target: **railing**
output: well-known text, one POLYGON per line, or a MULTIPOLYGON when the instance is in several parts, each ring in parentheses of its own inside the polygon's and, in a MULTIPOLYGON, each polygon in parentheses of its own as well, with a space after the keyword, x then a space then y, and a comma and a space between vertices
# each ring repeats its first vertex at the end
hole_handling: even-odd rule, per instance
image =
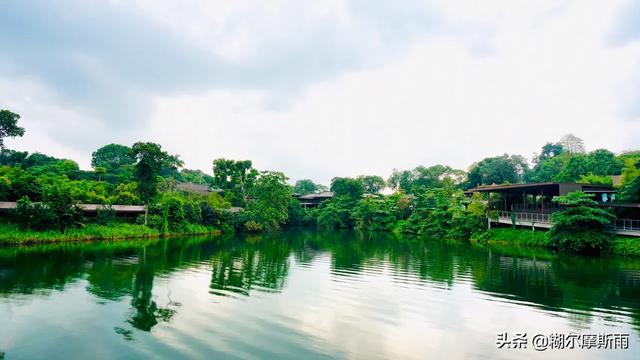
POLYGON ((511 207, 512 211, 523 212, 527 210, 541 211, 550 212, 556 211, 559 209, 559 205, 557 203, 549 202, 545 202, 544 204, 534 203, 523 204, 519 203, 512 204, 511 207))
POLYGON ((514 219, 518 222, 522 221, 534 223, 550 223, 550 215, 542 213, 528 213, 512 212, 500 211, 498 214, 499 218, 506 219, 511 221, 514 219))
MULTIPOLYGON (((513 222, 514 218, 517 226, 522 222, 526 222, 534 224, 551 224, 551 214, 529 213, 512 212, 502 211, 498 211, 498 216, 499 220, 513 222)), ((609 229, 613 231, 627 231, 640 232, 640 220, 628 219, 616 219, 611 222, 609 229)))
POLYGON ((610 228, 614 230, 625 231, 640 231, 640 220, 624 219, 617 219, 611 222, 610 228))

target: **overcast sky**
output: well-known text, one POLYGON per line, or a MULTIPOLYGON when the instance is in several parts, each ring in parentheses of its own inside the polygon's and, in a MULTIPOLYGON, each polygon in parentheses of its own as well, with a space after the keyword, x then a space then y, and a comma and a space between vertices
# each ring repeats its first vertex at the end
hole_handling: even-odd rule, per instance
POLYGON ((583 138, 588 150, 604 147, 617 152, 640 147, 640 1, 542 1, 451 1, 326 0, 212 1, 23 1, 0 2, 0 106, 21 114, 26 136, 5 141, 10 148, 40 152, 77 160, 84 169, 89 167, 91 152, 108 142, 130 145, 138 140, 159 142, 168 152, 180 154, 187 167, 211 172, 212 158, 252 159, 256 168, 283 171, 292 179, 311 178, 326 184, 331 177, 377 174, 387 177, 394 167, 403 169, 442 163, 466 170, 473 161, 507 152, 531 157, 546 141, 555 141, 568 132, 583 138))

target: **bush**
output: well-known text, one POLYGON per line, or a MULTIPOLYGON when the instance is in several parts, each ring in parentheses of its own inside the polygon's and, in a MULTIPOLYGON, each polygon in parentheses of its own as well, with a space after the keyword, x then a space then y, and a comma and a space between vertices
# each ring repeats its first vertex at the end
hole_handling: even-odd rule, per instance
POLYGON ((200 211, 201 221, 203 225, 212 226, 219 224, 219 217, 216 210, 206 201, 201 201, 199 205, 200 211))
POLYGON ((322 228, 326 229, 339 228, 342 224, 340 218, 337 212, 333 206, 329 206, 319 211, 317 219, 317 225, 322 228))
POLYGON ((32 203, 27 197, 23 197, 17 201, 16 208, 13 213, 14 220, 19 226, 23 230, 31 229, 36 230, 44 230, 53 228, 55 223, 55 216, 49 208, 40 202, 32 203))
POLYGON ((158 205, 153 207, 152 214, 154 215, 158 214, 158 210, 160 210, 161 221, 160 221, 159 227, 154 218, 153 225, 151 221, 148 223, 154 227, 158 226, 157 228, 163 233, 167 233, 181 230, 188 223, 187 220, 185 210, 185 202, 179 195, 171 194, 162 199, 158 205))
POLYGON ((186 221, 191 224, 202 224, 203 222, 202 211, 200 205, 192 201, 187 201, 184 205, 184 209, 185 217, 186 221))
POLYGON ((71 194, 71 190, 68 184, 54 184, 46 188, 44 192, 44 197, 43 201, 47 208, 52 212, 54 219, 55 227, 62 232, 68 227, 74 227, 81 225, 82 213, 75 205, 71 194))
POLYGON ((611 251, 613 254, 629 256, 640 256, 640 242, 637 238, 627 237, 617 237, 613 242, 611 246, 611 251))
POLYGON ((244 225, 244 230, 247 232, 259 232, 264 231, 264 226, 258 222, 253 220, 248 220, 244 225))
POLYGON ((105 206, 107 207, 98 207, 96 215, 96 220, 94 221, 98 224, 105 225, 109 225, 114 223, 116 218, 116 213, 114 209, 110 206, 105 206))

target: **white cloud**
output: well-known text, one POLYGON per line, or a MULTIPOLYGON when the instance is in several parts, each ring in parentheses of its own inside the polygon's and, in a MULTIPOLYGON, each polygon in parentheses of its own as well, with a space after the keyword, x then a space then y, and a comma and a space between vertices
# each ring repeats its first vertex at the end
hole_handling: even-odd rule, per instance
POLYGON ((608 48, 599 38, 606 26, 588 22, 605 16, 598 8, 588 12, 570 7, 565 13, 534 27, 517 25, 509 15, 496 25, 495 53, 490 56, 474 56, 465 45, 446 36, 434 37, 416 44, 408 53, 397 61, 378 68, 354 72, 309 87, 291 107, 283 111, 265 110, 263 98, 254 93, 217 91, 202 95, 160 98, 150 128, 168 134, 157 138, 183 153, 188 163, 207 167, 213 157, 224 156, 254 159, 258 167, 283 170, 293 178, 309 176, 326 183, 331 177, 369 173, 388 175, 393 167, 410 168, 420 164, 444 163, 464 168, 483 157, 509 152, 529 156, 547 141, 558 140, 563 134, 571 132, 583 137, 590 148, 606 147, 617 151, 638 146, 639 122, 622 122, 617 113, 616 89, 619 82, 634 71, 634 64, 640 57, 640 47, 608 48), (188 119, 194 128, 183 128, 178 118, 188 119))
MULTIPOLYGON (((198 2, 193 6, 176 6, 169 2, 138 2, 136 11, 194 44, 230 62, 244 65, 256 77, 273 78, 272 69, 278 69, 287 80, 256 80, 255 86, 241 78, 242 86, 233 86, 233 77, 222 75, 224 84, 216 83, 216 76, 210 77, 210 86, 144 93, 140 98, 151 99, 151 111, 141 114, 144 127, 133 127, 121 142, 130 143, 134 139, 158 141, 171 152, 180 153, 187 166, 210 171, 212 159, 220 157, 252 159, 258 168, 283 171, 294 179, 309 177, 326 184, 331 177, 364 174, 388 175, 392 169, 444 163, 463 169, 481 158, 508 152, 530 156, 547 141, 555 141, 569 131, 583 138, 589 149, 604 147, 617 151, 640 147, 640 120, 627 110, 637 97, 640 59, 640 40, 613 47, 606 39, 624 3, 588 1, 493 1, 478 5, 456 1, 434 1, 425 6, 415 1, 411 8, 385 8, 383 3, 330 1, 308 5, 283 0, 276 2, 198 2), (280 67, 263 67, 265 62, 276 64, 280 67)), ((67 122, 79 136, 86 131, 89 141, 96 147, 114 140, 100 138, 102 127, 81 106, 62 109, 55 104, 55 89, 46 89, 47 96, 35 91, 30 105, 13 97, 7 103, 36 124, 45 124, 44 118, 67 122)), ((64 152, 77 159, 73 144, 62 144, 43 127, 35 129, 28 125, 27 138, 13 142, 20 146, 50 144, 36 149, 48 152, 64 152)))

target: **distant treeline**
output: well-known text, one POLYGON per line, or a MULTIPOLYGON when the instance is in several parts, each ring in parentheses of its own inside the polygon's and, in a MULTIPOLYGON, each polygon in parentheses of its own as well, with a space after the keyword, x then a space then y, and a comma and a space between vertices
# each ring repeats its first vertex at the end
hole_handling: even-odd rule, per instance
MULTIPOLYGON (((335 177, 327 187, 304 178, 289 186, 287 177, 281 172, 256 170, 250 160, 215 159, 212 163, 212 176, 200 170, 186 169, 179 156, 165 152, 158 143, 139 142, 129 146, 118 144, 105 145, 93 152, 90 171, 81 170, 76 162, 39 153, 28 153, 1 148, 0 157, 0 201, 20 201, 23 220, 14 220, 26 227, 61 228, 78 225, 83 221, 73 209, 74 203, 121 204, 145 204, 149 206, 149 215, 136 221, 163 231, 177 230, 191 224, 255 231, 274 229, 287 225, 315 225, 332 228, 354 228, 397 231, 431 236, 467 238, 484 229, 486 217, 486 204, 480 197, 470 198, 463 196, 462 190, 484 184, 558 181, 613 185, 614 176, 619 191, 618 199, 624 201, 640 201, 640 151, 628 151, 617 154, 605 149, 586 152, 582 140, 572 135, 566 135, 557 142, 546 143, 530 162, 523 156, 506 154, 479 160, 466 171, 443 165, 419 166, 411 170, 394 170, 387 179, 377 175, 364 175, 352 178, 335 177), (334 192, 333 198, 314 209, 303 209, 293 195, 328 191, 334 192), (180 191, 176 185, 180 182, 203 184, 222 191, 203 194, 180 191), (34 224, 24 219, 37 213, 54 211, 43 224, 34 224), (382 195, 384 189, 391 189, 392 195, 382 195)), ((22 136, 25 130, 17 126, 18 115, 3 109, 0 113, 0 138, 22 136)))

